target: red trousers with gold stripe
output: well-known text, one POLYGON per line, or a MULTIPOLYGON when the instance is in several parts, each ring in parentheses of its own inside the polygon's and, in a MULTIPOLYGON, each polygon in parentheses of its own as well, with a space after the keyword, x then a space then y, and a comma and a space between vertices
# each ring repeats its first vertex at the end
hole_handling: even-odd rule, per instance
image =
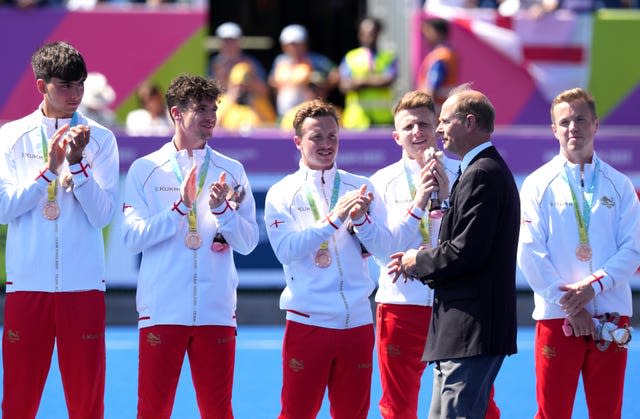
MULTIPOLYGON (((539 408, 535 417, 542 419, 571 419, 574 400, 580 375, 581 373, 590 419, 615 419, 621 417, 622 402, 627 354, 627 349, 618 347, 615 343, 611 343, 606 351, 600 351, 591 337, 565 336, 562 330, 563 319, 539 320, 536 325, 535 342, 536 394, 539 408)), ((619 326, 629 324, 628 317, 620 317, 619 326)))
POLYGON ((381 414, 384 419, 396 418, 417 419, 418 400, 422 374, 428 364, 421 359, 424 351, 432 308, 428 306, 388 304, 378 304, 376 312, 377 316, 377 325, 376 330, 378 359, 383 393, 379 403, 381 414))
POLYGON ((331 405, 330 410, 332 419, 366 419, 369 408, 372 371, 374 337, 373 324, 347 329, 332 329, 307 325, 287 320, 283 345, 283 385, 281 397, 282 407, 279 419, 290 419, 315 418, 321 407, 325 390, 328 386, 328 395, 331 405))
POLYGON ((203 326, 157 325, 140 329, 139 334, 138 406, 138 419, 170 419, 185 352, 188 357, 200 415, 204 419, 233 419, 231 398, 232 394, 236 340, 236 328, 227 326, 203 326))
POLYGON ((50 367, 54 344, 57 348, 58 362, 70 419, 81 418, 103 418, 104 412, 105 363, 105 309, 104 292, 95 290, 78 292, 8 292, 5 300, 3 346, 3 387, 2 418, 30 419, 36 416, 45 383, 50 367))

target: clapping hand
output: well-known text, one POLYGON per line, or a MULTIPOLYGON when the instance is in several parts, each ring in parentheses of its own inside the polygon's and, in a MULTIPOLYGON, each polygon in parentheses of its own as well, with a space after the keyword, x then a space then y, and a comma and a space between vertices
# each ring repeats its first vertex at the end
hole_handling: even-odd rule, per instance
POLYGON ((371 203, 373 199, 373 194, 370 192, 366 193, 367 185, 362 185, 359 190, 359 193, 349 213, 350 219, 354 220, 358 219, 362 217, 366 214, 371 203))
POLYGON ((65 124, 58 129, 54 134, 51 141, 48 152, 47 167, 49 170, 57 174, 65 158, 66 146, 65 136, 66 132, 69 128, 70 124, 65 124))
POLYGON ((339 199, 333 209, 333 211, 341 221, 345 221, 352 213, 357 216, 359 213, 361 217, 368 209, 368 207, 374 196, 370 193, 366 193, 366 185, 362 185, 359 189, 353 190, 346 193, 339 199))
POLYGON ((221 205, 225 201, 230 189, 226 181, 226 172, 222 172, 219 177, 218 181, 210 185, 209 190, 209 206, 212 210, 216 208, 221 205))
POLYGON ((191 208, 196 198, 196 172, 197 168, 195 164, 194 164, 183 181, 181 185, 180 192, 181 198, 183 202, 187 207, 191 208))
POLYGON ((85 147, 86 147, 90 140, 90 128, 86 125, 77 125, 69 129, 69 130, 65 138, 66 153, 66 158, 70 165, 75 164, 81 161, 85 147))

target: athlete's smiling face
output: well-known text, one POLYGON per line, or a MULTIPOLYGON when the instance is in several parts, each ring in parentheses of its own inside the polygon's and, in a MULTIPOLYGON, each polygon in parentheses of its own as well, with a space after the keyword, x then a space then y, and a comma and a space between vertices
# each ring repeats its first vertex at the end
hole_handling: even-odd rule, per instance
POLYGON ((182 132, 186 139, 193 143, 196 148, 201 148, 197 145, 203 145, 208 139, 212 137, 217 120, 217 113, 218 106, 214 99, 208 100, 204 99, 200 101, 191 100, 187 106, 183 108, 176 106, 172 107, 171 111, 175 121, 176 129, 182 132))
POLYGON ((437 148, 435 136, 436 122, 435 114, 425 106, 420 108, 406 109, 401 110, 395 115, 394 120, 395 129, 392 135, 397 144, 401 146, 406 154, 411 159, 422 160, 422 155, 426 149, 430 147, 437 148))
POLYGON ((327 116, 307 117, 303 122, 301 126, 301 135, 297 135, 293 138, 297 148, 301 153, 303 163, 312 170, 321 170, 330 169, 334 165, 339 146, 338 130, 339 128, 336 120, 332 116, 328 115, 327 116))
POLYGON ((555 105, 552 112, 553 118, 552 130, 556 138, 560 142, 561 151, 566 158, 573 163, 579 163, 590 162, 594 151, 594 137, 599 125, 599 121, 590 108, 586 101, 582 100, 576 100, 569 102, 561 102, 555 105))

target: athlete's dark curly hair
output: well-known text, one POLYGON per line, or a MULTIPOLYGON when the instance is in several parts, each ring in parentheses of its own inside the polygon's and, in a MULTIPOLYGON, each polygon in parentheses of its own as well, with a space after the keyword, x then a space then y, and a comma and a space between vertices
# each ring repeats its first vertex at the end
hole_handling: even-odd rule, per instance
POLYGON ((44 45, 37 50, 32 56, 31 62, 35 78, 42 79, 48 83, 54 77, 58 78, 65 81, 84 81, 87 76, 87 68, 84 60, 81 54, 71 45, 62 41, 56 41, 44 45))
POLYGON ((193 75, 184 74, 175 78, 170 84, 165 95, 166 105, 169 110, 174 106, 184 110, 188 106, 190 102, 199 102, 203 100, 209 100, 218 101, 223 91, 221 85, 215 80, 193 75))

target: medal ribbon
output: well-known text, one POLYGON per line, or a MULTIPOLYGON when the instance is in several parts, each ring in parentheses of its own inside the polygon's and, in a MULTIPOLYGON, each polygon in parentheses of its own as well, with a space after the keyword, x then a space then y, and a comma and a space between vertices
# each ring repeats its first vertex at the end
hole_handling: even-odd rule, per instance
MULTIPOLYGON (((41 144, 43 156, 43 158, 45 165, 48 161, 48 140, 44 130, 44 128, 41 124, 41 144)), ((57 180, 54 180, 48 185, 47 190, 47 198, 48 202, 52 202, 56 201, 57 189, 57 180)), ((78 115, 76 111, 72 115, 70 123, 70 127, 77 125, 78 121, 78 115)))
MULTIPOLYGON (((337 202, 339 193, 340 180, 340 176, 337 168, 335 173, 332 194, 331 201, 329 209, 329 213, 331 211, 337 202)), ((305 185, 305 190, 308 202, 310 206, 315 220, 318 221, 320 218, 320 216, 317 204, 308 186, 309 185, 305 185)), ((323 241, 319 248, 324 250, 328 249, 328 241, 323 241)))
POLYGON ((596 160, 591 183, 587 191, 583 191, 583 200, 582 211, 580 208, 575 191, 569 179, 566 166, 563 178, 568 184, 571 194, 574 210, 579 232, 579 239, 581 244, 589 244, 588 232, 590 221, 590 215, 593 204, 593 199, 596 195, 597 177, 597 173, 599 169, 599 164, 596 160))
MULTIPOLYGON (((209 148, 205 147, 205 157, 198 174, 198 186, 196 192, 196 196, 192 205, 192 210, 188 213, 189 231, 196 232, 197 230, 197 207, 196 203, 199 195, 202 190, 207 176, 210 157, 210 152, 209 148)), ((172 167, 173 171, 181 185, 184 180, 180 167, 174 154, 171 159, 172 167)))
MULTIPOLYGON (((423 243, 431 245, 430 234, 430 228, 431 226, 430 219, 427 218, 426 223, 424 218, 421 218, 419 225, 419 229, 421 237, 422 237, 423 243)), ((410 193, 412 199, 414 199, 416 194, 416 189, 412 180, 411 176, 405 165, 405 173, 410 193)))

